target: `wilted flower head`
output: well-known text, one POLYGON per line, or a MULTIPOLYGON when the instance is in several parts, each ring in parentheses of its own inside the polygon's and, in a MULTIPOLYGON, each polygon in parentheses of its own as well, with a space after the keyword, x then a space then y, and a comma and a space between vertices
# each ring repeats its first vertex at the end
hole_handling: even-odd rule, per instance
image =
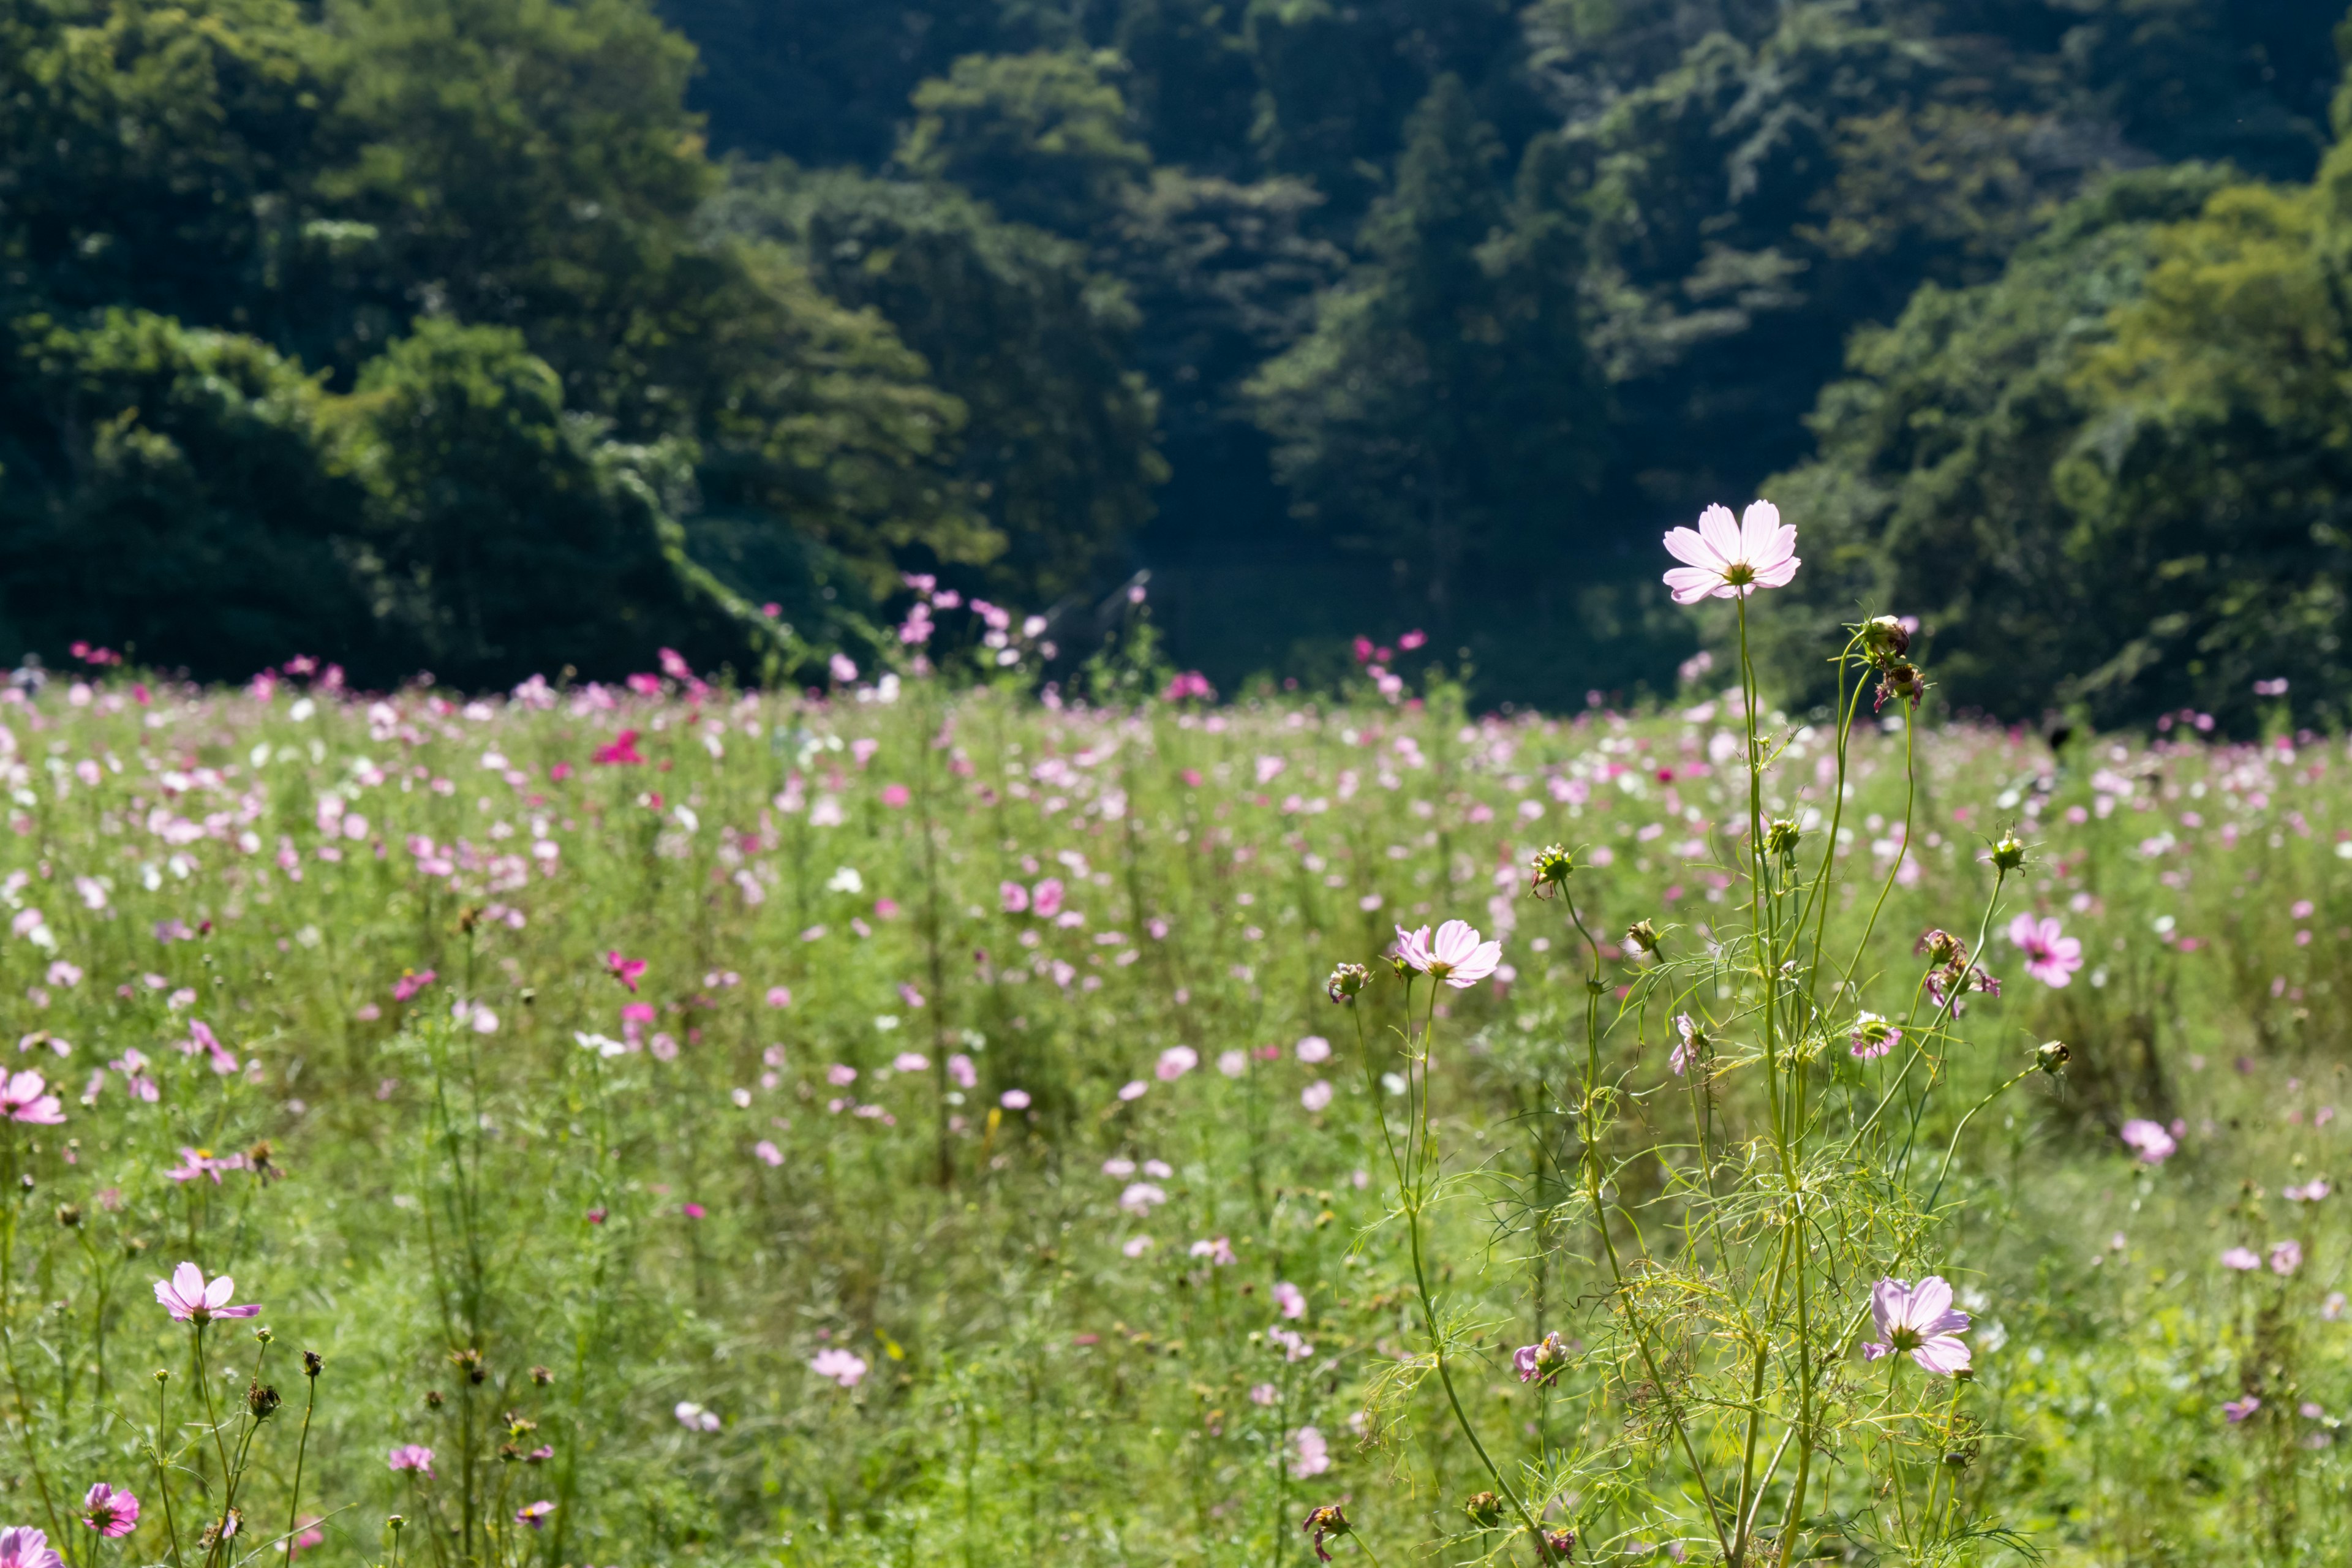
POLYGON ((1880 1015, 1865 1011, 1858 1015, 1851 1034, 1850 1053, 1858 1059, 1870 1060, 1885 1055, 1903 1038, 1903 1030, 1880 1015))
POLYGON ((1575 868, 1572 855, 1563 847, 1556 844, 1540 848, 1531 858, 1532 893, 1540 900, 1554 897, 1561 891, 1575 868))
POLYGON ((1915 953, 1928 957, 1935 965, 1958 965, 1965 962, 1968 951, 1966 942, 1939 928, 1931 928, 1923 934, 1915 946, 1915 953))
POLYGON ((1327 994, 1334 1004, 1352 1003, 1370 982, 1370 973, 1364 965, 1357 963, 1341 963, 1335 966, 1327 984, 1327 994))
POLYGON ((1916 709, 1923 697, 1927 683, 1918 668, 1907 660, 1898 658, 1888 661, 1881 668, 1880 679, 1874 693, 1874 712, 1881 711, 1889 700, 1916 709))
POLYGON ((1860 629, 1864 655, 1880 665, 1902 658, 1909 652, 1910 631, 1902 619, 1889 614, 1867 620, 1860 629))
POLYGON ((1727 507, 1711 505, 1702 513, 1697 529, 1676 528, 1664 534, 1664 548, 1685 565, 1668 570, 1663 576, 1676 604, 1692 605, 1706 597, 1745 598, 1760 586, 1782 586, 1791 581, 1801 562, 1795 554, 1796 529, 1781 523, 1776 506, 1760 500, 1749 505, 1737 523, 1727 507))
POLYGON ((1490 1531, 1499 1526, 1503 1517, 1503 1503, 1492 1490, 1484 1490, 1472 1495, 1464 1504, 1464 1510, 1474 1528, 1483 1531, 1490 1531))
POLYGON ((1653 922, 1646 918, 1632 922, 1625 932, 1626 945, 1643 953, 1654 953, 1657 952, 1660 939, 1653 922))
POLYGON ((1970 1368, 1970 1351, 1957 1336, 1969 1328, 1969 1315, 1953 1309, 1952 1289, 1941 1277, 1930 1276, 1913 1287, 1893 1278, 1882 1279, 1873 1289, 1872 1311, 1882 1340, 1864 1345, 1865 1358, 1873 1361, 1895 1352, 1908 1352, 1917 1365, 1935 1374, 1949 1376, 1970 1368))
POLYGON ((1538 1342, 1520 1347, 1514 1352, 1513 1364, 1521 1383, 1538 1382, 1545 1386, 1551 1386, 1568 1364, 1570 1357, 1568 1348, 1556 1331, 1548 1334, 1538 1342))
POLYGON ((1690 1014, 1677 1015, 1673 1021, 1681 1039, 1670 1054, 1669 1066, 1676 1076, 1684 1075, 1694 1062, 1697 1060, 1710 1042, 1703 1028, 1690 1014))
POLYGON ((131 1532, 140 1516, 140 1504, 137 1496, 126 1489, 118 1489, 104 1482, 92 1484, 86 1494, 83 1522, 104 1538, 119 1538, 131 1532))
POLYGON ((257 1304, 229 1305, 235 1289, 233 1279, 226 1275, 206 1282, 201 1269, 194 1262, 184 1261, 178 1265, 170 1279, 154 1281, 154 1296, 174 1320, 200 1324, 216 1318, 237 1319, 254 1317, 261 1310, 257 1304))
POLYGON ((1311 1509, 1302 1523, 1302 1531, 1311 1535, 1313 1547, 1319 1561, 1328 1563, 1333 1559, 1324 1545, 1326 1539, 1340 1539, 1351 1533, 1351 1527, 1339 1504, 1326 1504, 1311 1509))

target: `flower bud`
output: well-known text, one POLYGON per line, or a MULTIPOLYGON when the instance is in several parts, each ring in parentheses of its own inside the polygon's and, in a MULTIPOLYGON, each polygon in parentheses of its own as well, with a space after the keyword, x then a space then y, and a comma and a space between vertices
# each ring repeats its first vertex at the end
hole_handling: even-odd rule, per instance
POLYGON ((60 1226, 66 1228, 79 1227, 83 1219, 83 1214, 79 1206, 70 1204, 62 1204, 56 1209, 56 1220, 60 1226))
POLYGON ((274 1414, 281 1404, 281 1397, 274 1387, 255 1382, 249 1384, 246 1398, 247 1408, 257 1421, 265 1420, 274 1414))
POLYGON ((1335 966, 1327 983, 1327 994, 1333 1004, 1350 1004, 1370 984, 1371 974, 1365 965, 1355 963, 1341 963, 1335 966))
POLYGON ((1465 1512, 1475 1528, 1484 1531, 1490 1531, 1499 1526, 1503 1517, 1503 1506, 1500 1499, 1491 1489, 1474 1494, 1465 1504, 1465 1512))
POLYGON ((1563 846, 1552 845, 1540 849, 1532 858, 1530 865, 1533 880, 1532 892, 1539 899, 1552 897, 1561 891, 1575 868, 1572 856, 1563 846))
POLYGON ((1802 837, 1802 830, 1793 819, 1772 819, 1766 826, 1766 847, 1768 853, 1785 861, 1793 859, 1802 837))
POLYGON ((304 1373, 307 1377, 313 1379, 320 1375, 323 1368, 323 1359, 319 1353, 311 1351, 304 1351, 301 1357, 304 1373))
POLYGON ((551 1384, 554 1375, 549 1368, 543 1365, 534 1365, 530 1370, 530 1375, 533 1384, 539 1386, 546 1386, 551 1384))
POLYGON ((1991 847, 1990 859, 1997 870, 2006 873, 2017 870, 2023 864, 2026 854, 2025 847, 2015 838, 2013 832, 2006 832, 1991 847))
POLYGON ((2043 1072, 2055 1075, 2062 1071, 2071 1058, 2070 1048, 2062 1041, 2051 1040, 2042 1044, 2036 1050, 2036 1066, 2043 1072))
POLYGON ((1625 934, 1626 944, 1644 953, 1654 953, 1658 950, 1659 939, 1653 922, 1646 918, 1632 923, 1625 934))

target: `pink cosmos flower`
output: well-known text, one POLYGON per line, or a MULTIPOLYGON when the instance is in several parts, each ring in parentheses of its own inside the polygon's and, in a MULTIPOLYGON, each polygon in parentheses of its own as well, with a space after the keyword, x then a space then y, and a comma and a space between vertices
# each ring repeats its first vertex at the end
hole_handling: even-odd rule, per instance
POLYGON ((946 1065, 949 1077, 960 1089, 968 1090, 976 1087, 977 1078, 976 1066, 967 1054, 956 1053, 949 1058, 946 1065))
POLYGON ((2242 1247, 2233 1247, 2221 1253, 2220 1261, 2226 1268, 2241 1272, 2252 1271, 2260 1266, 2260 1258, 2249 1248, 2242 1247))
POLYGON ((2063 988, 2070 984, 2072 973, 2084 967, 2080 940, 2063 935, 2058 920, 2047 917, 2037 921, 2030 913, 2020 913, 2008 928, 2009 939, 2025 952, 2027 973, 2053 988, 2063 988))
POLYGON ((772 1008, 780 1008, 788 1007, 792 1001, 791 993, 787 987, 780 985, 771 987, 766 994, 765 1000, 767 1005, 772 1008))
POLYGON ((2274 1243, 2269 1250, 2269 1266, 2273 1273, 2283 1278, 2294 1274, 2303 1260, 2303 1250, 2297 1241, 2290 1239, 2274 1243))
POLYGON ((435 982, 437 976, 435 971, 429 969, 421 973, 405 973, 394 984, 393 994, 395 1001, 404 1003, 435 982))
POLYGON ((722 1421, 717 1413, 691 1401, 681 1401, 675 1406, 674 1415, 680 1425, 692 1431, 714 1432, 721 1429, 722 1421))
POLYGON ((2178 1145, 2172 1134, 2159 1123, 2143 1119, 2134 1119, 2125 1122, 2119 1131, 2120 1140, 2136 1151, 2143 1163, 2152 1165, 2159 1164, 2176 1152, 2178 1145))
POLYGON ((1162 1082, 1173 1082, 1196 1067, 1200 1060, 1198 1052, 1191 1047, 1180 1045, 1168 1047, 1161 1052, 1155 1066, 1155 1076, 1162 1082))
POLYGON ((1461 920, 1449 920, 1437 928, 1433 939, 1427 926, 1410 932, 1397 926, 1399 957, 1411 968, 1464 990, 1492 974, 1499 965, 1501 954, 1500 940, 1482 942, 1479 931, 1461 920))
POLYGON ((646 759, 636 752, 635 745, 639 732, 633 729, 621 731, 613 742, 596 750, 593 756, 596 763, 611 765, 625 765, 643 764, 646 759))
POLYGON ((1295 1479, 1304 1479, 1327 1472, 1331 1467, 1328 1442, 1316 1427, 1310 1426, 1302 1427, 1289 1435, 1293 1452, 1289 1464, 1290 1473, 1295 1479))
POLYGON ((0 1114, 12 1121, 42 1125, 58 1125, 64 1121, 59 1096, 47 1092, 43 1074, 28 1069, 9 1075, 0 1086, 0 1114))
POLYGON ((1880 1015, 1865 1011, 1859 1013, 1851 1035, 1850 1055, 1864 1061, 1885 1056, 1903 1038, 1903 1031, 1880 1015))
POLYGON ((753 1152, 756 1157, 771 1167, 780 1167, 783 1162, 782 1152, 772 1140, 761 1140, 755 1144, 753 1152))
POLYGON ((62 1558, 49 1544, 45 1531, 36 1528, 21 1526, 0 1530, 0 1568, 63 1568, 62 1558))
POLYGON ((1776 506, 1761 499, 1748 506, 1738 523, 1727 508, 1712 504, 1702 513, 1697 529, 1676 528, 1664 534, 1664 548, 1685 565, 1667 571, 1663 577, 1676 605, 1692 605, 1706 597, 1745 598, 1760 586, 1786 586, 1802 563, 1795 553, 1796 528, 1782 524, 1776 506))
POLYGON ((429 1447, 414 1444, 394 1447, 388 1453, 388 1466, 394 1472, 412 1471, 420 1473, 428 1479, 436 1476, 433 1468, 434 1451, 429 1447))
POLYGON ((1032 905, 1034 913, 1042 919, 1051 919, 1059 913, 1063 907, 1066 889, 1063 882, 1057 878, 1046 878, 1038 882, 1034 889, 1032 905))
POLYGON ((104 1482, 92 1484, 86 1495, 83 1520, 87 1526, 105 1538, 115 1539, 131 1533, 140 1516, 140 1504, 137 1496, 126 1489, 118 1489, 104 1482))
POLYGON ((2258 1396, 2248 1395, 2241 1399, 2224 1402, 2222 1410, 2228 1422, 2232 1425, 2241 1424, 2261 1408, 2262 1401, 2258 1396))
POLYGON ((1314 1065, 1331 1059, 1332 1051, 1328 1039, 1322 1037, 1310 1035, 1299 1040, 1295 1048, 1296 1058, 1304 1064, 1314 1065))
POLYGON ((866 1361, 853 1352, 838 1347, 829 1347, 819 1352, 809 1363, 810 1369, 821 1376, 834 1380, 844 1389, 855 1388, 868 1370, 866 1361))
POLYGON ((1897 1352, 1908 1352, 1916 1364, 1931 1373, 1948 1376, 1970 1367, 1970 1348, 1957 1336, 1970 1327, 1969 1316, 1952 1308, 1952 1288, 1940 1277, 1930 1276, 1913 1287, 1892 1278, 1883 1279, 1874 1287, 1872 1309, 1882 1341, 1864 1344, 1865 1358, 1874 1361, 1897 1352))
POLYGON ((1335 1092, 1333 1086, 1327 1080, 1318 1079, 1301 1090, 1300 1099, 1303 1107, 1312 1113, 1319 1113, 1330 1105, 1335 1092))
POLYGON ((1000 900, 1002 910, 1010 913, 1026 912, 1030 905, 1030 896, 1026 888, 1017 881, 1004 880, 1000 883, 1000 900))
POLYGON ((1288 1281, 1278 1281, 1273 1286, 1271 1294, 1283 1318, 1290 1320, 1301 1319, 1306 1315, 1307 1305, 1304 1293, 1294 1284, 1288 1281))
POLYGON ((155 1297, 175 1321, 191 1321, 200 1325, 214 1319, 238 1319, 255 1317, 261 1310, 257 1304, 229 1305, 235 1288, 232 1277, 221 1276, 207 1283, 200 1268, 190 1260, 178 1264, 171 1279, 154 1281, 155 1297))
POLYGON ((633 994, 636 991, 638 980, 647 969, 647 961, 625 957, 618 950, 611 950, 604 955, 608 972, 618 980, 633 994))
POLYGON ((1149 1182, 1133 1182, 1122 1191, 1118 1203, 1120 1209, 1140 1217, 1148 1216, 1153 1207, 1169 1200, 1163 1188, 1149 1182))
POLYGON ((1027 1109, 1032 1104, 1032 1098, 1027 1091, 1016 1088, 1005 1090, 1000 1097, 1000 1102, 1004 1109, 1016 1111, 1027 1109))
POLYGON ((1261 1383, 1251 1387, 1248 1392, 1248 1396, 1252 1404, 1264 1407, 1270 1406, 1278 1402, 1279 1392, 1276 1386, 1270 1383, 1261 1383))
POLYGON ((543 1529, 544 1521, 558 1506, 551 1500, 541 1500, 525 1505, 519 1509, 515 1515, 516 1522, 528 1525, 535 1531, 543 1529))
POLYGON ((1673 1022, 1681 1038, 1670 1054, 1669 1066, 1675 1076, 1682 1076, 1697 1058, 1704 1043, 1704 1032, 1691 1015, 1676 1015, 1673 1022))
POLYGON ((1196 1241, 1189 1248, 1190 1257, 1207 1259, 1213 1266, 1221 1267, 1231 1266, 1237 1261, 1228 1237, 1221 1236, 1196 1241))
POLYGON ((166 1173, 170 1180, 183 1183, 208 1174, 216 1185, 220 1184, 223 1172, 245 1169, 247 1158, 241 1152, 223 1157, 213 1156, 208 1150, 182 1146, 180 1151, 183 1163, 166 1173))

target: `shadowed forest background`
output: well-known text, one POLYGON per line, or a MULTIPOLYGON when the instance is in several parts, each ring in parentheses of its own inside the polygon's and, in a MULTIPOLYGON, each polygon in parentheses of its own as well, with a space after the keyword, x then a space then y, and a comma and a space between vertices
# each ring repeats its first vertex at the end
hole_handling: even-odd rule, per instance
POLYGON ((1428 658, 1469 664, 1478 701, 1582 706, 1587 691, 1667 691, 1694 642, 1656 584, 1660 531, 1763 493, 1799 528, 1806 567, 1764 658, 1792 692, 1824 678, 1819 632, 1863 607, 1916 615, 1947 700, 2001 717, 2131 721, 2189 703, 2250 728, 2258 681, 2288 679, 2297 719, 2343 718, 2352 427, 2352 156, 2339 151, 2339 7, 2324 0, 0 0, 0 656, 127 643, 140 661, 229 679, 308 649, 380 686, 423 668, 457 687, 646 668, 666 645, 702 666, 793 673, 835 647, 865 658, 914 572, 1026 610, 1053 610, 1076 658, 1108 597, 1141 570, 1169 654, 1229 689, 1255 674, 1336 678, 1352 634, 1429 630, 1428 658))

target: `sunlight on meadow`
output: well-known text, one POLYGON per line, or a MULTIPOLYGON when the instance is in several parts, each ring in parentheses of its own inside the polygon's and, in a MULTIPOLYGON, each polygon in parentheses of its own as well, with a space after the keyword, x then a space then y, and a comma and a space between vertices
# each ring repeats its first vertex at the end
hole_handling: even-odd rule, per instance
MULTIPOLYGON (((795 698, 711 686, 687 671, 463 702, 421 688, 373 700, 306 659, 225 692, 93 673, 5 691, 7 976, 23 1035, 5 1091, 5 1301, 14 1511, 74 1559, 223 1564, 297 1547, 341 1562, 1253 1563, 1465 1561, 1870 1560, 2231 1561, 2252 1534, 2286 1554, 2341 1542, 2345 1248, 2332 1190, 2341 1068, 2319 1068, 2352 942, 2342 747, 2306 733, 2212 745, 2189 712, 2151 744, 1955 727, 1908 732, 1900 627, 1857 631, 1841 715, 1760 713, 1753 836, 1745 696, 1698 661, 1680 705, 1655 713, 1468 719, 1443 680, 1412 696, 1369 642, 1349 695, 1213 706, 1193 677, 1108 706, 896 673, 795 698)), ((1696 563, 1738 582, 1738 530, 1696 563)))

